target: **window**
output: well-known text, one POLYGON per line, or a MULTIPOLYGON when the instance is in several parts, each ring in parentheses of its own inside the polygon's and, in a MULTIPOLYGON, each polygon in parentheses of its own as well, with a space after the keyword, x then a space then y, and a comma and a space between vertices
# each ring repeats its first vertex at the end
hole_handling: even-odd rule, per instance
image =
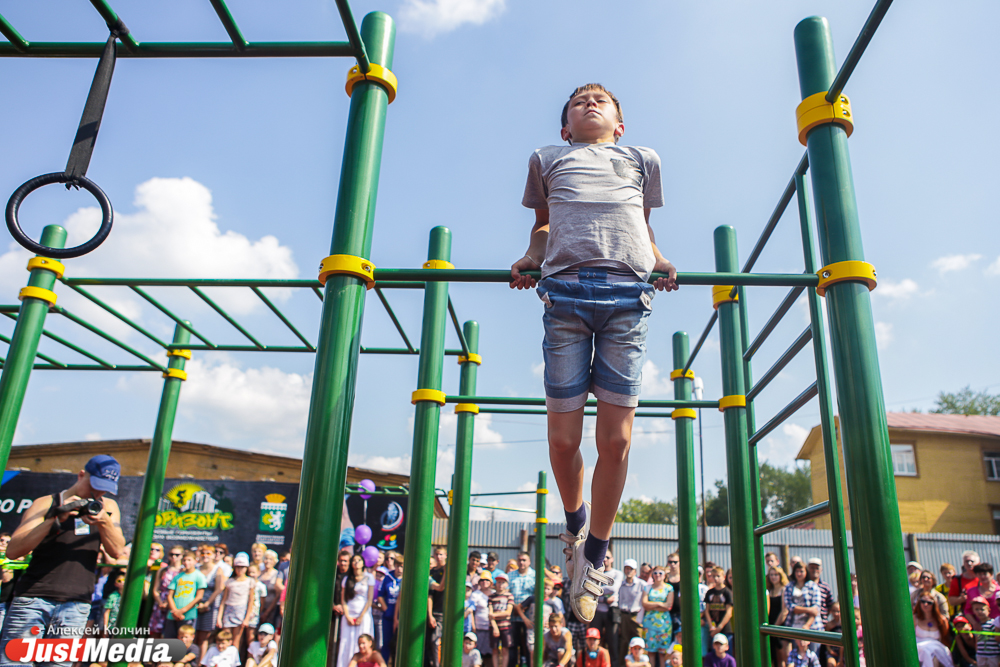
POLYGON ((917 472, 915 459, 914 450, 912 445, 901 445, 891 444, 890 447, 892 457, 894 476, 917 476, 917 472))
POLYGON ((1000 508, 994 505, 995 506, 991 506, 991 511, 995 533, 1000 536, 1000 508))
POLYGON ((986 467, 987 479, 989 480, 1000 481, 1000 452, 983 452, 984 460, 986 467))

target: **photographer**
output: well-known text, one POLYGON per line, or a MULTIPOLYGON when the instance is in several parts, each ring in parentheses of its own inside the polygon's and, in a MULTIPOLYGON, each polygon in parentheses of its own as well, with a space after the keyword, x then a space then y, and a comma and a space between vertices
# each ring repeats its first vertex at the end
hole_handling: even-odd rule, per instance
POLYGON ((36 499, 25 513, 7 548, 7 558, 14 559, 32 553, 31 563, 17 584, 0 640, 0 664, 9 664, 2 651, 9 639, 31 637, 34 625, 45 629, 42 638, 80 635, 87 622, 94 585, 98 553, 102 546, 109 556, 116 559, 124 553, 125 541, 122 533, 119 507, 113 499, 101 497, 106 493, 117 493, 120 465, 112 456, 99 455, 90 459, 69 489, 36 499))

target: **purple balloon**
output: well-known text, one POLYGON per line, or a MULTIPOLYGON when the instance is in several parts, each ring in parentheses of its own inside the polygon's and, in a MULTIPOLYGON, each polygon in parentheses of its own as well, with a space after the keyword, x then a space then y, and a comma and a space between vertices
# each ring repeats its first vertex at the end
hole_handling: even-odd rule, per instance
POLYGON ((355 543, 363 546, 371 540, 372 534, 372 530, 366 525, 361 524, 355 528, 355 543))
POLYGON ((362 557, 366 567, 373 567, 378 563, 379 550, 374 546, 367 546, 362 552, 362 557))
MULTIPOLYGON (((362 479, 359 485, 362 488, 371 492, 375 492, 376 488, 375 484, 372 480, 368 479, 362 479)), ((372 495, 363 493, 359 496, 365 500, 369 499, 372 495)))

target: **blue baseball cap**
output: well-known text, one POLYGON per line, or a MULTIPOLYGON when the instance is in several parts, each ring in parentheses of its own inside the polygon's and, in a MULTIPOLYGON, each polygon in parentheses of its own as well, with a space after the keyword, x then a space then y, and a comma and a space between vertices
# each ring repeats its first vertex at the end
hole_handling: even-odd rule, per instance
POLYGON ((84 469, 90 476, 90 485, 94 490, 117 494, 121 467, 119 463, 114 457, 107 455, 98 455, 91 458, 86 464, 84 469))

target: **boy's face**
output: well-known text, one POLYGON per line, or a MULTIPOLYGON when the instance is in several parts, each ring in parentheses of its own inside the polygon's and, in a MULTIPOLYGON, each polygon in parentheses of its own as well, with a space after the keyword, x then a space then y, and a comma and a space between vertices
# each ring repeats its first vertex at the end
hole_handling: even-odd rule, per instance
POLYGON ((190 555, 186 555, 183 559, 183 563, 185 570, 192 571, 196 566, 196 561, 194 557, 190 555))
POLYGON ((972 605, 972 610, 976 617, 981 623, 986 621, 989 617, 989 609, 988 605, 980 603, 976 603, 972 605))
POLYGON ((261 646, 266 646, 268 642, 272 640, 275 635, 263 632, 258 632, 258 640, 261 646))
POLYGON ((624 133, 624 124, 618 121, 616 107, 610 95, 600 90, 584 91, 571 99, 567 113, 567 123, 561 132, 563 140, 579 143, 595 143, 615 141, 624 133))
POLYGON ((194 633, 190 633, 186 632, 187 633, 179 633, 178 638, 184 643, 185 647, 190 647, 193 642, 194 638, 194 633))
POLYGON ((728 648, 728 644, 726 644, 719 642, 715 642, 713 646, 714 651, 717 657, 722 657, 726 652, 728 648))
POLYGON ((217 643, 218 651, 223 652, 229 648, 232 644, 232 639, 219 639, 217 643))
POLYGON ((506 592, 508 585, 507 580, 502 578, 498 578, 496 582, 497 591, 501 593, 506 592))
POLYGON ((468 639, 464 639, 463 644, 463 649, 466 654, 470 653, 475 647, 476 643, 468 639))
POLYGON ((120 576, 115 581, 115 587, 119 592, 123 590, 125 581, 125 578, 120 576))

